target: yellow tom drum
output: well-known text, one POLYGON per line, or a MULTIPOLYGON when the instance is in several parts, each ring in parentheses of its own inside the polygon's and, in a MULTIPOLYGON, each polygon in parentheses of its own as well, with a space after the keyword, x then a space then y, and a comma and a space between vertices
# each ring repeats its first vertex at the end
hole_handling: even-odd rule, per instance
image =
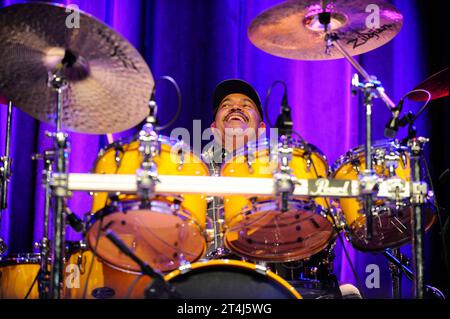
POLYGON ((214 260, 198 262, 186 265, 166 275, 165 280, 174 287, 179 298, 186 299, 302 299, 301 295, 286 281, 268 269, 259 265, 241 261, 224 259, 226 260, 214 260))
MULTIPOLYGON (((139 258, 148 263, 155 269, 162 271, 168 271, 178 268, 181 262, 193 262, 202 256, 206 247, 206 242, 204 234, 206 219, 206 197, 202 195, 193 195, 185 194, 175 197, 169 194, 156 196, 144 205, 135 195, 96 193, 93 199, 92 213, 87 232, 87 240, 90 248, 96 251, 98 257, 111 266, 127 271, 136 272, 140 270, 137 264, 118 250, 106 237, 103 231, 98 231, 106 227, 115 232, 134 252, 139 258)), ((209 175, 208 168, 202 160, 193 154, 183 142, 170 140, 164 137, 159 137, 160 153, 154 160, 158 168, 158 175, 184 175, 205 176, 209 175)), ((94 172, 98 174, 135 174, 141 163, 142 159, 137 140, 130 143, 116 143, 108 147, 99 157, 95 165, 94 172)))
MULTIPOLYGON (((375 251, 398 247, 410 241, 412 232, 411 221, 412 207, 410 201, 391 202, 386 200, 376 199, 373 203, 373 239, 368 241, 366 237, 366 218, 363 200, 356 198, 340 198, 339 202, 341 207, 347 231, 347 237, 356 249, 367 251, 375 251)), ((382 140, 374 143, 372 147, 372 161, 373 169, 380 178, 397 177, 407 182, 412 181, 410 157, 407 147, 399 145, 395 140, 382 140)), ((357 180, 361 172, 365 171, 365 149, 363 145, 349 151, 338 159, 333 166, 332 175, 334 179, 342 179, 357 180)), ((434 223, 435 215, 428 198, 424 212, 424 226, 426 230, 434 223)))
POLYGON ((38 299, 39 297, 37 276, 40 268, 40 259, 39 254, 16 254, 14 255, 0 256, 0 299, 38 299))
MULTIPOLYGON (((274 261, 292 261, 306 258, 320 251, 326 247, 334 235, 333 225, 324 212, 329 203, 323 198, 291 197, 288 202, 288 211, 281 212, 279 198, 270 197, 227 196, 224 199, 224 210, 225 228, 224 241, 227 247, 239 255, 253 260, 274 261)), ((258 142, 249 143, 246 149, 240 151, 222 166, 221 176, 238 177, 272 178, 278 167, 278 155, 272 151, 278 151, 278 145, 272 147, 266 139, 258 142)), ((306 145, 299 142, 294 142, 290 168, 297 179, 315 179, 321 177, 325 179, 328 175, 328 165, 325 157, 322 152, 312 145, 306 145)))

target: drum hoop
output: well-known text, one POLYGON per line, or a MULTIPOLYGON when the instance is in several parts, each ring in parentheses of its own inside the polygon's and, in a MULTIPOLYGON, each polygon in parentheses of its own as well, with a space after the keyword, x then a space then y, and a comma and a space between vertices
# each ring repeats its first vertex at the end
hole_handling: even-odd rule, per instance
POLYGON ((263 273, 258 270, 258 265, 238 260, 224 259, 222 260, 215 260, 201 261, 190 264, 189 267, 184 268, 187 269, 182 271, 181 272, 180 268, 173 271, 164 276, 165 281, 169 281, 179 276, 194 270, 210 267, 210 266, 214 267, 229 266, 249 270, 254 271, 262 275, 267 277, 276 282, 285 288, 297 299, 303 299, 301 295, 296 291, 294 287, 289 284, 286 280, 274 273, 270 270, 266 269, 263 273))
MULTIPOLYGON (((228 160, 223 163, 222 168, 228 163, 232 162, 235 157, 242 156, 247 156, 249 148, 259 151, 260 150, 267 150, 270 146, 270 140, 266 138, 258 140, 247 143, 247 146, 241 148, 232 153, 232 157, 228 160)), ((306 143, 310 149, 312 153, 319 157, 326 166, 327 174, 329 173, 329 166, 327 157, 323 151, 316 146, 310 143, 306 143)), ((292 143, 293 149, 298 149, 305 150, 305 144, 298 140, 293 140, 292 143)))
POLYGON ((145 210, 158 208, 159 209, 158 213, 161 213, 178 217, 182 219, 182 221, 187 221, 193 222, 198 229, 203 233, 203 229, 199 223, 192 216, 191 212, 185 209, 180 204, 180 207, 175 215, 173 209, 170 208, 170 204, 160 200, 153 200, 149 203, 151 208, 134 208, 142 202, 136 200, 130 201, 119 201, 113 205, 113 204, 108 205, 96 212, 90 215, 87 225, 87 232, 89 232, 96 222, 98 222, 101 218, 117 213, 124 213, 119 208, 115 209, 116 205, 121 206, 127 206, 125 210, 129 211, 138 210, 145 210), (179 214, 178 211, 182 211, 185 215, 179 214))
POLYGON ((0 257, 0 267, 15 265, 26 264, 39 264, 41 260, 41 257, 39 253, 19 253, 17 254, 12 254, 1 256, 0 257))
MULTIPOLYGON (((364 156, 365 148, 364 143, 351 149, 337 159, 332 166, 331 171, 331 175, 334 177, 341 167, 347 164, 356 158, 361 157, 359 156, 364 156)), ((372 145, 372 149, 385 149, 389 146, 396 146, 398 150, 408 150, 405 146, 400 145, 397 140, 389 139, 376 140, 372 145)))
MULTIPOLYGON (((118 145, 122 146, 124 145, 128 145, 134 142, 139 141, 133 136, 129 137, 122 138, 112 143, 108 144, 104 146, 99 150, 95 159, 92 166, 91 173, 95 173, 95 169, 100 160, 105 154, 108 150, 113 148, 118 145)), ((175 146, 180 141, 169 138, 171 137, 159 134, 158 137, 158 142, 165 145, 175 146)), ((185 149, 190 152, 199 159, 199 163, 203 163, 202 159, 196 154, 192 151, 189 145, 184 143, 185 149)))

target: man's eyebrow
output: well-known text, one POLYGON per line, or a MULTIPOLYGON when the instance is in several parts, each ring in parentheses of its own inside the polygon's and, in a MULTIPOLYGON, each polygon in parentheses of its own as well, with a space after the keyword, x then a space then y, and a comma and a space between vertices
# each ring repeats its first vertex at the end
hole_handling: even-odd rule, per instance
MULTIPOLYGON (((242 101, 247 102, 249 102, 253 104, 254 102, 249 98, 243 98, 242 101)), ((226 99, 222 100, 220 104, 224 104, 223 103, 231 101, 231 99, 229 98, 224 98, 226 99)))

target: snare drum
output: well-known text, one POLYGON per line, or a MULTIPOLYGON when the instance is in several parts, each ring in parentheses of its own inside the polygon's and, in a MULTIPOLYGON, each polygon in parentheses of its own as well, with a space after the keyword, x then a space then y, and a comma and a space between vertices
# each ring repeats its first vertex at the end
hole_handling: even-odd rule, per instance
POLYGON ((210 260, 212 261, 199 262, 184 266, 166 275, 165 280, 175 287, 176 291, 182 299, 302 299, 301 295, 286 281, 271 271, 261 266, 246 262, 234 260, 210 260))
MULTIPOLYGON (((288 203, 288 211, 281 213, 279 200, 273 197, 225 196, 224 201, 225 228, 224 241, 227 247, 241 256, 254 260, 272 261, 276 262, 297 260, 309 257, 325 248, 334 235, 333 225, 324 213, 324 207, 329 206, 324 198, 313 199, 302 197, 295 197, 290 199, 288 203)), ((229 161, 224 164, 221 170, 221 176, 240 177, 271 178, 276 171, 278 163, 273 157, 267 140, 250 143, 246 149, 239 152, 229 161)), ((294 175, 300 179, 313 179, 321 177, 326 178, 328 174, 328 166, 325 155, 312 145, 304 145, 295 141, 290 166, 294 175)))
MULTIPOLYGON (((206 221, 206 197, 202 195, 181 195, 177 197, 169 195, 157 195, 143 207, 141 201, 134 195, 118 194, 115 201, 105 193, 95 193, 93 201, 92 214, 88 227, 87 238, 89 246, 95 250, 100 259, 113 267, 127 271, 136 272, 140 270, 139 266, 121 252, 105 237, 104 232, 98 233, 99 228, 107 227, 116 233, 134 252, 139 258, 148 263, 155 269, 162 271, 169 271, 178 268, 181 262, 193 262, 202 256, 206 248, 206 243, 204 233, 206 221)), ((157 165, 159 175, 187 175, 206 176, 210 174, 204 162, 192 153, 187 146, 180 141, 172 141, 160 136, 159 141, 160 148, 159 154, 154 160, 157 165)), ((99 157, 96 163, 94 172, 100 174, 135 174, 141 163, 142 158, 139 149, 139 141, 134 141, 128 144, 124 143, 116 143, 107 148, 99 157)))
MULTIPOLYGON (((398 247, 410 241, 412 232, 411 225, 412 208, 411 204, 407 199, 396 203, 376 198, 373 203, 373 238, 370 242, 366 238, 366 220, 363 201, 357 198, 341 198, 339 200, 347 230, 347 237, 356 249, 367 251, 375 251, 398 247)), ((373 156, 372 161, 373 169, 380 178, 397 177, 407 182, 412 180, 410 161, 410 155, 407 148, 398 144, 392 140, 383 140, 374 143, 372 147, 373 156)), ((361 172, 365 170, 365 147, 363 145, 349 151, 334 163, 332 176, 336 179, 344 179, 357 180, 361 172)), ((424 213, 424 226, 426 230, 433 224, 435 217, 431 204, 426 203, 424 213)))
POLYGON ((15 254, 17 255, 0 256, 0 299, 38 299, 39 297, 37 276, 40 268, 40 258, 39 254, 15 254))

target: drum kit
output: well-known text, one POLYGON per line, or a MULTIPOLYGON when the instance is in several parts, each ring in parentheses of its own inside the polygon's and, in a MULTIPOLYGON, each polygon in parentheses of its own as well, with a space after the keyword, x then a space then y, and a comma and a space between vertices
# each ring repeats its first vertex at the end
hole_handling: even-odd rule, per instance
MULTIPOLYGON (((39 253, 0 256, 0 298, 291 298, 302 298, 298 291, 270 265, 305 263, 331 250, 341 231, 357 250, 386 253, 392 262, 398 261, 398 248, 406 243, 413 242, 413 276, 415 297, 423 298, 425 286, 423 280, 423 232, 431 227, 435 218, 432 195, 421 173, 423 145, 429 140, 415 135, 414 120, 422 113, 400 117, 401 105, 392 102, 377 79, 366 72, 353 57, 375 49, 390 41, 401 30, 403 15, 390 4, 381 0, 369 1, 380 8, 380 26, 373 28, 366 25, 366 1, 337 1, 297 0, 284 2, 265 11, 254 19, 248 29, 249 40, 258 48, 275 56, 300 60, 347 59, 364 78, 363 83, 355 76, 352 82, 353 88, 363 93, 366 112, 366 144, 346 152, 331 168, 324 154, 314 146, 292 137, 292 120, 282 122, 280 139, 273 145, 267 140, 251 142, 244 150, 238 150, 220 168, 220 174, 213 176, 201 155, 196 154, 182 141, 158 135, 155 130, 156 106, 153 95, 155 83, 147 64, 129 42, 90 15, 80 12, 79 28, 66 28, 67 13, 64 6, 40 3, 18 4, 0 9, 0 95, 9 103, 5 155, 2 159, 1 180, 2 210, 6 207, 8 184, 11 174, 10 139, 12 106, 17 107, 40 121, 56 124, 56 131, 47 134, 54 142, 54 147, 35 157, 44 160, 43 182, 46 192, 43 237, 39 244, 39 253), (137 139, 115 142, 100 151, 91 174, 68 173, 69 140, 66 131, 94 134, 109 134, 135 127, 143 122, 137 139), (382 99, 394 115, 387 127, 388 140, 372 143, 371 130, 372 103, 375 98, 382 99), (67 208, 66 201, 74 191, 91 192, 93 200, 91 213, 81 220, 67 208), (206 211, 213 197, 223 200, 219 218, 212 226, 206 211), (66 242, 66 224, 83 233, 83 241, 66 242), (408 137, 400 141, 394 138, 398 126, 410 126, 408 137), (210 246, 232 254, 206 254, 210 246)), ((448 68, 426 80, 408 95, 416 101, 427 101, 448 95, 448 68)), ((397 269, 408 270, 400 260, 397 269)))

